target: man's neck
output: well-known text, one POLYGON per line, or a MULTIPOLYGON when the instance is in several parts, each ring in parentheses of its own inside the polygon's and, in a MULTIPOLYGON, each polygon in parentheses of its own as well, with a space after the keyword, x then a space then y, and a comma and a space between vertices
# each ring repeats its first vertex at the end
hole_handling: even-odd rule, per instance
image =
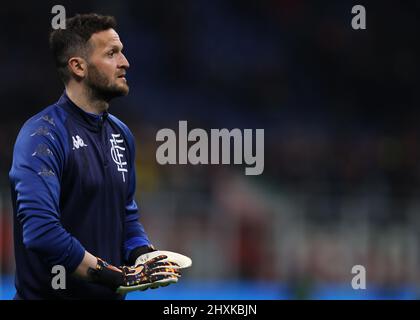
POLYGON ((84 87, 74 86, 68 85, 70 86, 66 86, 66 92, 71 101, 75 104, 80 108, 86 112, 96 114, 101 114, 108 109, 109 105, 107 101, 97 99, 90 94, 84 87))

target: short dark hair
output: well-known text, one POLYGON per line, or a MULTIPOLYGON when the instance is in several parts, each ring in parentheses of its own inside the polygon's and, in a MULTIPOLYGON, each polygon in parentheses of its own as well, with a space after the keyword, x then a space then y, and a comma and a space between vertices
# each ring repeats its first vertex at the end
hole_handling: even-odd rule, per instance
POLYGON ((78 14, 73 17, 66 20, 66 28, 53 30, 50 34, 49 41, 59 75, 65 84, 70 80, 70 73, 67 65, 70 58, 77 55, 87 58, 89 51, 88 41, 93 34, 102 31, 115 28, 117 24, 115 18, 111 16, 106 16, 92 13, 90 14, 78 14))

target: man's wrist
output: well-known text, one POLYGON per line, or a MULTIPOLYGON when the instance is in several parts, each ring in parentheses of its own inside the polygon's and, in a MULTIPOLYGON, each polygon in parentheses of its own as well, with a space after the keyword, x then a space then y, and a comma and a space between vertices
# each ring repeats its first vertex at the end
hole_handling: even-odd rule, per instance
POLYGON ((97 259, 97 264, 95 268, 88 267, 88 275, 90 280, 94 282, 108 287, 114 291, 121 285, 123 284, 124 277, 122 272, 117 268, 98 258, 97 259))

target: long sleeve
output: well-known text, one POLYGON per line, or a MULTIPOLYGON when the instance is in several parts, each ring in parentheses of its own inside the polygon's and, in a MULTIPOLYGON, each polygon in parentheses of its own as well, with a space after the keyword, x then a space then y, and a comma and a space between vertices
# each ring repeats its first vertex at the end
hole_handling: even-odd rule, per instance
POLYGON ((82 261, 85 250, 78 240, 66 231, 60 223, 60 182, 64 166, 66 142, 60 135, 59 129, 50 125, 42 125, 32 119, 27 122, 21 130, 15 143, 12 167, 9 174, 12 190, 16 195, 16 209, 17 221, 22 225, 23 235, 23 243, 26 248, 35 252, 50 266, 63 265, 68 273, 72 273, 82 261))

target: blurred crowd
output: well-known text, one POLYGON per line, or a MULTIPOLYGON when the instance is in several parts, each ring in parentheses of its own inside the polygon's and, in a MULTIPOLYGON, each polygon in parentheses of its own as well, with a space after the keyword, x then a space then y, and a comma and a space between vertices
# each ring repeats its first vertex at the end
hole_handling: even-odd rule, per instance
MULTIPOLYGON (((380 284, 401 284, 418 282, 420 274, 418 218, 420 183, 420 111, 418 71, 419 40, 419 3, 394 2, 366 3, 367 30, 355 31, 351 27, 353 1, 344 1, 322 4, 301 0, 231 1, 159 1, 102 1, 77 1, 65 6, 68 14, 93 11, 116 16, 125 53, 131 64, 128 74, 130 95, 115 102, 110 111, 128 124, 137 139, 138 157, 138 198, 146 227, 159 247, 186 252, 198 261, 190 274, 191 278, 257 280, 273 280, 292 283, 297 289, 315 282, 348 282, 352 265, 364 264, 371 267, 372 280, 380 284), (156 132, 165 127, 177 129, 178 120, 187 120, 191 128, 265 128, 265 169, 263 175, 255 177, 244 176, 242 168, 235 166, 159 166, 155 160, 156 132)), ((27 118, 59 97, 62 90, 48 51, 47 37, 53 4, 30 4, 23 10, 10 2, 0 14, 2 21, 14 26, 13 32, 0 28, 9 49, 0 51, 3 73, 0 83, 3 116, 0 120, 0 179, 2 206, 0 217, 0 262, 4 273, 12 273, 11 220, 7 174, 10 167, 13 144, 19 129, 27 118), (18 14, 22 16, 19 24, 14 20, 18 14)))

